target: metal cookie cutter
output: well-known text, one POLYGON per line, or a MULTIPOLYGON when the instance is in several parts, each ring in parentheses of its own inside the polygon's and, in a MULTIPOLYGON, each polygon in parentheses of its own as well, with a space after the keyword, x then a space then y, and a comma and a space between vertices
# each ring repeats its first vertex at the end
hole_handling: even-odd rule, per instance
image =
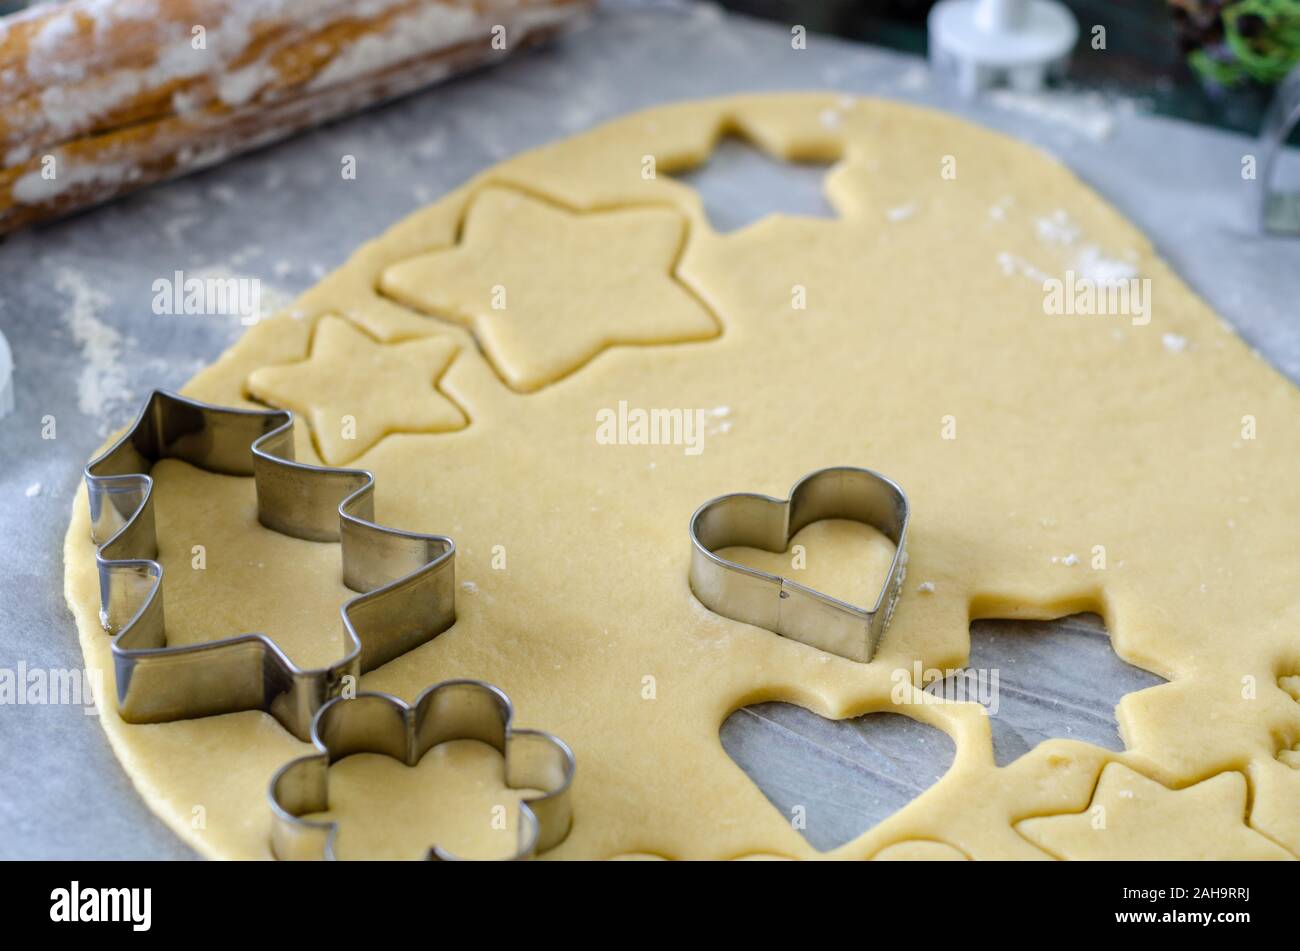
POLYGON ((133 426, 111 447, 85 467, 85 475, 101 590, 100 618, 112 641, 120 715, 130 723, 158 722, 251 710, 266 710, 299 739, 308 739, 314 714, 339 688, 345 677, 356 677, 434 638, 455 623, 454 543, 450 538, 402 531, 373 523, 373 476, 368 471, 314 466, 293 461, 293 413, 281 410, 259 411, 214 406, 159 389, 153 392, 133 426), (158 562, 150 468, 164 457, 178 459, 213 473, 255 477, 260 524, 295 538, 341 543, 344 584, 362 594, 341 606, 344 657, 326 668, 301 670, 266 635, 250 633, 197 644, 167 647, 162 600, 163 568, 158 562))
MULTIPOLYGON (((476 739, 494 746, 504 757, 507 786, 540 790, 539 795, 521 800, 517 850, 510 859, 527 859, 560 843, 569 833, 572 817, 569 795, 576 762, 567 744, 549 733, 512 728, 512 705, 504 693, 492 685, 472 680, 451 680, 426 688, 411 706, 384 693, 360 693, 354 698, 336 698, 322 706, 312 726, 311 738, 320 752, 291 761, 276 772, 267 789, 273 817, 271 845, 274 856, 283 860, 335 859, 337 823, 305 819, 301 816, 329 809, 328 775, 331 764, 356 753, 381 753, 414 767, 429 750, 452 739, 476 739)), ((435 845, 426 853, 429 860, 454 860, 458 858, 435 845)))
POLYGON ((1300 66, 1296 66, 1278 86, 1262 126, 1260 138, 1262 157, 1260 173, 1263 184, 1259 214, 1260 225, 1264 231, 1286 235, 1300 235, 1300 191, 1284 192, 1273 190, 1272 180, 1290 134, 1300 123, 1300 66))
POLYGON ((833 467, 812 472, 795 484, 787 500, 751 493, 725 494, 701 505, 689 521, 692 546, 690 586, 700 601, 714 613, 756 626, 855 661, 868 662, 891 619, 902 586, 907 559, 905 545, 909 501, 896 483, 873 471, 854 467, 833 467), (897 545, 888 576, 870 610, 849 604, 793 581, 724 559, 715 553, 719 548, 740 545, 782 553, 794 535, 811 523, 830 518, 852 519, 879 529, 897 545))

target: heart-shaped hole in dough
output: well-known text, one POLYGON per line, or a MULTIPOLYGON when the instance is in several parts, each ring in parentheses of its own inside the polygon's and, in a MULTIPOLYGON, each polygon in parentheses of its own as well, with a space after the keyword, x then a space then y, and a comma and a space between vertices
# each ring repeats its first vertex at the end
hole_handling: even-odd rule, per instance
POLYGON ((768 702, 748 706, 733 712, 721 726, 720 740, 728 755, 740 766, 779 812, 819 851, 828 851, 853 840, 909 803, 942 777, 953 761, 956 746, 945 732, 902 714, 881 711, 843 720, 828 720, 792 703, 768 702))

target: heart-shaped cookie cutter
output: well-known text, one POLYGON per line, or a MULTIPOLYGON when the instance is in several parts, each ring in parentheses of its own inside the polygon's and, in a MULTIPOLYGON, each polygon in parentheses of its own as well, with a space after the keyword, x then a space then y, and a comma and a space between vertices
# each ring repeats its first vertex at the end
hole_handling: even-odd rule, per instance
MULTIPOLYGON (((572 751, 562 740, 546 732, 512 728, 513 707, 504 692, 489 684, 473 680, 450 680, 426 688, 411 706, 387 694, 366 691, 352 698, 338 697, 322 706, 312 723, 311 738, 319 752, 289 762, 275 773, 267 790, 273 817, 271 844, 273 854, 280 860, 334 860, 338 828, 336 822, 302 818, 307 814, 329 810, 329 767, 343 758, 360 753, 377 753, 414 767, 426 753, 442 743, 460 739, 479 740, 496 748, 504 757, 506 786, 539 790, 539 794, 520 801, 517 848, 509 859, 525 859, 554 847, 566 837, 573 821, 569 793, 576 767, 572 751)), ((457 857, 435 845, 426 853, 429 860, 454 861, 457 857)))
POLYGON ((690 585, 697 598, 711 611, 855 661, 869 662, 891 619, 903 583, 907 559, 905 544, 909 510, 907 498, 897 483, 871 470, 854 467, 833 467, 814 471, 795 483, 787 500, 754 493, 725 494, 700 505, 689 522, 692 547, 690 585), (888 575, 871 609, 850 604, 791 580, 722 558, 715 552, 729 546, 747 546, 774 552, 785 552, 792 537, 812 522, 836 518, 858 521, 878 529, 895 543, 896 549, 888 575))

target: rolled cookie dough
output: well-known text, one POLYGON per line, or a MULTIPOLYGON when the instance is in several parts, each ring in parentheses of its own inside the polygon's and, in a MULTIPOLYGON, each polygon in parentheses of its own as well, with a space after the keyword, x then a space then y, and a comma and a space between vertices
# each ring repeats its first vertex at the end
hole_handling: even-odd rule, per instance
MULTIPOLYGON (((367 675, 362 685, 408 698, 444 677, 486 678, 512 696, 520 724, 558 733, 577 753, 573 833, 549 857, 817 857, 817 853, 721 749, 718 725, 737 707, 778 698, 835 718, 889 709, 945 730, 957 745, 954 764, 936 785, 832 857, 1048 858, 1126 853, 1120 834, 1046 818, 1087 812, 1108 762, 1142 778, 1142 818, 1167 832, 1143 841, 1195 841, 1197 854, 1225 856, 1300 853, 1300 773, 1283 754, 1300 744, 1300 704, 1286 687, 1300 672, 1300 566, 1293 535, 1300 504, 1300 397, 1184 285, 1137 230, 1059 164, 1030 147, 935 112, 883 101, 812 95, 767 95, 672 105, 637 114, 499 164, 367 244, 280 317, 256 326, 184 391, 215 403, 292 405, 317 431, 299 425, 300 458, 347 459, 376 473, 378 517, 388 525, 452 535, 458 543, 459 621, 447 634, 367 675), (868 465, 899 481, 912 500, 908 585, 876 660, 856 664, 709 613, 689 593, 687 521, 696 505, 722 492, 757 491, 783 497, 798 477, 825 465, 868 465), (1049 618, 1086 609, 1103 614, 1118 655, 1171 681, 1125 697, 1116 711, 1127 750, 1119 754, 1067 739, 1047 741, 1005 768, 995 768, 985 713, 973 704, 894 703, 892 671, 963 664, 972 617, 1049 618), (835 220, 774 216, 723 236, 712 229, 697 195, 671 174, 704 161, 724 134, 736 134, 779 158, 833 160, 825 185, 835 220), (1150 280, 1146 317, 1047 314, 1043 281, 1070 272, 1150 280), (630 409, 702 409, 702 452, 677 444, 607 444, 596 439, 599 412, 630 409), (1223 775, 1224 797, 1179 792, 1223 775), (346 442, 343 417, 357 414, 367 444, 346 442), (346 333, 368 337, 364 347, 339 346, 346 333)), ((338 650, 338 547, 282 538, 257 526, 252 481, 159 466, 159 532, 171 635, 178 642, 262 629, 305 664, 338 650), (205 545, 206 568, 192 568, 193 545, 205 545)), ((109 689, 101 720, 120 760, 154 811, 205 856, 268 857, 267 778, 305 747, 260 712, 146 726, 120 723, 109 689)), ((460 850, 494 850, 488 818, 510 801, 478 756, 454 750, 428 772, 427 802, 415 808, 377 773, 349 788, 373 792, 382 821, 340 818, 356 854, 420 854, 434 835, 460 850)), ((66 588, 88 664, 110 669, 84 498, 77 500, 66 541, 66 588)), ((831 536, 808 556, 836 559, 831 536)))

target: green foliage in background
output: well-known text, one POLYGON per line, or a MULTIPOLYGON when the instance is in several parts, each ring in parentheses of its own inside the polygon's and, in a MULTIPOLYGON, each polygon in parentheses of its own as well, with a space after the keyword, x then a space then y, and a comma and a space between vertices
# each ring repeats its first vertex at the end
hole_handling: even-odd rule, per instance
POLYGON ((1205 78, 1225 86, 1237 86, 1252 80, 1264 84, 1275 84, 1300 62, 1300 0, 1230 0, 1223 3, 1182 3, 1177 6, 1202 8, 1199 12, 1217 13, 1214 34, 1204 45, 1190 51, 1188 59, 1192 67, 1205 78))

